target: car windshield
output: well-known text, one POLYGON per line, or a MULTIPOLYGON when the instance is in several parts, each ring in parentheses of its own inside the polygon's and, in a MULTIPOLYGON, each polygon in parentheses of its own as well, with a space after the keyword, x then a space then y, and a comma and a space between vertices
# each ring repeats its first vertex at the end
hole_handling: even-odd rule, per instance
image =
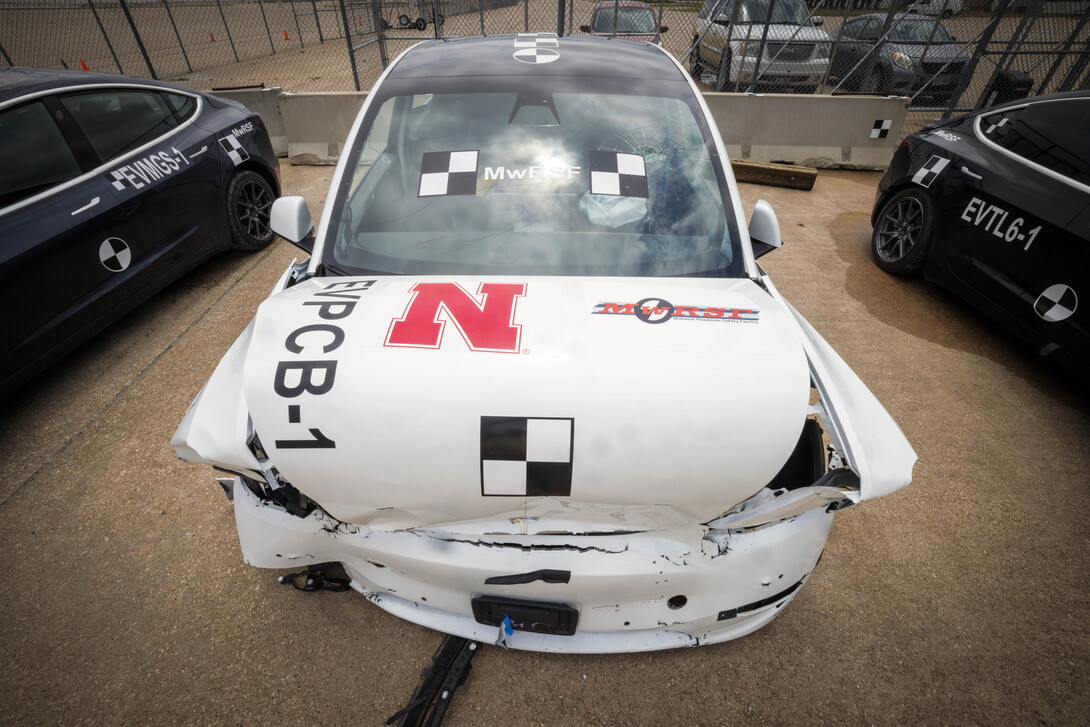
POLYGON ((914 43, 948 43, 953 41, 941 24, 936 21, 924 19, 914 20, 898 20, 892 26, 889 35, 890 40, 914 43))
POLYGON ((809 22, 809 15, 802 3, 797 0, 777 0, 772 8, 772 0, 724 0, 717 16, 729 20, 733 18, 740 23, 763 23, 768 22, 776 24, 790 24, 801 25, 809 22))
POLYGON ((599 8, 595 15, 593 29, 597 33, 614 33, 657 34, 657 28, 654 14, 650 10, 642 8, 618 7, 599 8), (616 14, 616 31, 613 23, 616 14))
POLYGON ((641 81, 631 94, 631 79, 522 78, 430 79, 427 93, 419 93, 421 81, 387 80, 372 103, 338 188, 321 263, 333 274, 482 274, 646 276, 693 275, 736 277, 743 273, 737 230, 722 169, 693 94, 686 83, 641 81), (641 93, 648 86, 669 87, 670 95, 641 93))

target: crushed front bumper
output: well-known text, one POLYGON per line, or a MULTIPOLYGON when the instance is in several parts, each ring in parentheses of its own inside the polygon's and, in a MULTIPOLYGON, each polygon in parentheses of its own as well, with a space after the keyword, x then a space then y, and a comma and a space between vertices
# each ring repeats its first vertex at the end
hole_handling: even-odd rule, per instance
POLYGON ((819 507, 779 522, 744 530, 711 530, 705 525, 690 522, 670 529, 616 534, 562 535, 468 534, 418 528, 383 532, 340 522, 318 509, 300 518, 255 494, 236 477, 234 488, 234 507, 243 556, 251 566, 285 568, 330 562, 342 562, 355 588, 375 604, 404 619, 451 634, 491 643, 498 638, 498 626, 474 615, 473 600, 524 602, 578 612, 572 635, 517 630, 506 640, 510 648, 571 653, 633 652, 715 643, 746 635, 772 620, 814 570, 826 542, 834 513, 819 507))

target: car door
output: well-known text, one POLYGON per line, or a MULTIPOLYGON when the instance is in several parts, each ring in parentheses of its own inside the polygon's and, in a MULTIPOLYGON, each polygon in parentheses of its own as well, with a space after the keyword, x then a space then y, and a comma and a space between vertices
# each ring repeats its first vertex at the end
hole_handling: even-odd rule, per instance
MULTIPOLYGON (((950 270, 960 280, 1008 314, 1049 338, 1053 334, 1035 308, 1039 296, 1053 283, 1062 283, 1059 265, 1073 264, 1080 248, 1079 238, 1071 232, 1071 224, 1087 205, 1089 187, 1066 175, 1075 173, 1070 161, 1079 159, 1058 145, 1058 129, 1069 125, 1073 133, 1084 133, 1090 101, 1081 100, 1062 109, 1050 103, 1032 104, 978 117, 964 130, 967 138, 953 146, 960 156, 952 160, 953 173, 945 175, 940 216, 950 270)), ((1069 148, 1085 156, 1085 144, 1077 142, 1069 148)))
POLYGON ((200 110, 201 98, 177 92, 137 87, 116 87, 64 94, 59 99, 75 125, 85 137, 104 166, 102 177, 111 187, 118 202, 103 221, 104 231, 116 247, 128 250, 129 264, 115 274, 111 287, 118 287, 118 297, 135 295, 142 288, 151 285, 185 261, 204 252, 216 223, 222 219, 220 204, 221 163, 219 146, 211 134, 192 124, 200 110))
POLYGON ((832 66, 831 74, 837 78, 842 78, 847 75, 862 56, 858 36, 867 19, 856 19, 845 23, 838 31, 839 41, 836 45, 835 52, 831 62, 832 66))
POLYGON ((81 330, 87 319, 81 313, 82 304, 111 277, 99 252, 106 239, 103 221, 116 204, 110 187, 98 176, 87 172, 93 163, 70 145, 58 125, 56 114, 61 113, 47 96, 0 109, 0 304, 5 312, 0 321, 0 383, 8 380, 81 330))

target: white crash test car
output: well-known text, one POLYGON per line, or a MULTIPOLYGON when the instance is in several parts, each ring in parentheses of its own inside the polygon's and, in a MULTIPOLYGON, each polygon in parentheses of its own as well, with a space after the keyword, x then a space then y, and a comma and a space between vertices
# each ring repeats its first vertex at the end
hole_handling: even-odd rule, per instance
POLYGON ((365 597, 397 616, 454 635, 492 643, 507 618, 512 648, 561 652, 627 652, 714 643, 748 634, 772 620, 805 582, 820 559, 835 511, 907 486, 916 455, 889 414, 817 332, 784 300, 754 258, 781 244, 772 207, 758 202, 747 229, 736 183, 710 112, 682 66, 656 45, 539 34, 423 42, 397 58, 370 93, 347 139, 316 234, 302 198, 283 198, 273 208, 273 229, 313 254, 289 268, 192 404, 172 441, 181 458, 227 470, 243 557, 252 566, 274 569, 339 562, 365 597))

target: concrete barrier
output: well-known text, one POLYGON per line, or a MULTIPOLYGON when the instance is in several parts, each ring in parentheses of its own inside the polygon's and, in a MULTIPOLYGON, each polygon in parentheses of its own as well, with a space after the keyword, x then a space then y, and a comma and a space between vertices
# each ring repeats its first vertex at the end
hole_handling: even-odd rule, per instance
MULTIPOLYGON (((870 169, 885 169, 895 151, 907 110, 908 98, 888 97, 776 94, 753 95, 725 93, 706 93, 705 97, 732 159, 803 164, 822 168, 839 167, 870 169)), ((280 109, 288 141, 288 156, 292 164, 335 164, 355 117, 367 93, 280 94, 280 109)))
POLYGON ((821 95, 705 93, 704 97, 721 133, 730 158, 762 162, 793 163, 822 168, 837 167, 884 169, 890 161, 900 139, 909 99, 900 97, 842 96, 821 95))
POLYGON ((278 87, 261 89, 246 89, 214 91, 214 95, 236 101, 243 104, 250 110, 260 114, 270 136, 274 150, 278 156, 287 156, 289 152, 287 136, 281 114, 279 97, 282 93, 282 89, 278 87))
POLYGON ((292 164, 303 165, 336 165, 341 150, 357 114, 367 95, 365 91, 342 93, 284 93, 280 95, 280 109, 288 139, 288 157, 292 164))

